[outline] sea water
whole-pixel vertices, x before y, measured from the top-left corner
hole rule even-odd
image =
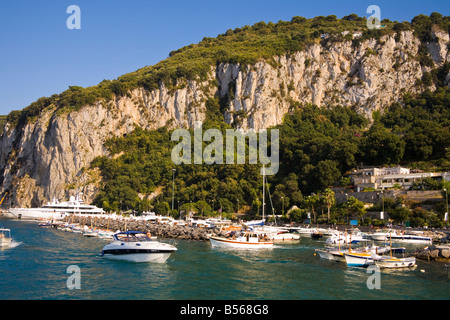
[[[175,243],[178,250],[172,254],[165,264],[137,263],[109,260],[98,255],[109,240],[84,237],[80,234],[54,229],[40,228],[36,222],[2,219],[0,226],[10,228],[15,243],[13,247],[0,251],[0,300],[191,300],[374,300],[378,299],[399,300],[448,300],[450,296],[450,280],[444,263],[417,260],[417,268],[402,270],[382,270],[379,274],[379,288],[370,288],[370,279],[374,274],[363,268],[348,268],[346,264],[321,259],[313,253],[316,248],[325,247],[325,242],[302,238],[300,242],[275,245],[273,249],[251,250],[240,250],[212,248],[209,242],[179,241]],[[70,287],[68,280],[73,275],[70,266],[77,266],[79,284],[78,288]]]

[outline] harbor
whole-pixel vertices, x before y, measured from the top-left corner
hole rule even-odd
[[[329,247],[325,238],[317,240],[304,235],[299,242],[276,242],[271,249],[243,250],[232,248],[215,248],[206,240],[181,239],[173,237],[176,230],[196,231],[210,233],[209,229],[190,226],[176,226],[138,221],[117,221],[119,227],[148,230],[161,241],[169,241],[177,248],[164,263],[136,263],[106,259],[101,256],[102,250],[111,240],[88,236],[54,227],[42,227],[40,222],[2,218],[0,224],[11,231],[12,237],[19,245],[14,248],[0,251],[0,259],[2,263],[2,299],[104,299],[139,300],[143,299],[162,300],[257,300],[264,299],[271,300],[328,299],[335,300],[354,299],[358,300],[375,299],[449,299],[450,293],[446,264],[441,261],[417,260],[417,267],[400,270],[381,270],[381,290],[368,289],[367,282],[371,275],[367,268],[349,267],[345,264],[323,259],[314,253],[316,249]],[[67,267],[77,265],[81,271],[81,290],[69,290],[65,284],[68,278]],[[406,244],[409,253],[424,246]],[[163,238],[170,234],[172,238]],[[414,283],[414,290],[409,289]]]

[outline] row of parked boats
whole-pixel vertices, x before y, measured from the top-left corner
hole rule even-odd
[[[357,229],[346,232],[339,231],[334,229],[324,229],[308,227],[287,227],[265,226],[263,220],[244,223],[240,227],[227,225],[223,226],[223,230],[228,230],[228,236],[224,237],[213,236],[209,238],[212,247],[247,249],[253,249],[272,248],[276,242],[299,241],[301,237],[309,237],[313,239],[325,238],[326,247],[314,250],[323,259],[344,262],[349,266],[359,266],[363,267],[373,264],[387,268],[395,268],[410,267],[415,265],[415,257],[399,258],[393,254],[404,253],[406,248],[394,247],[391,242],[422,243],[432,244],[432,238],[417,234],[398,232],[391,229],[385,229],[371,233],[364,233]],[[113,231],[105,229],[90,228],[84,225],[56,222],[41,222],[40,227],[50,227],[81,234],[87,237],[95,237],[113,240],[102,249],[101,257],[139,262],[157,262],[164,263],[177,248],[170,244],[158,241],[156,237],[150,234],[137,231]],[[0,246],[6,246],[11,241],[10,230],[8,236],[6,230],[0,234]],[[380,246],[375,245],[375,241],[384,243]],[[385,244],[390,241],[390,245]]]
[[[211,244],[216,247],[249,248],[269,248],[273,246],[274,242],[267,231],[273,232],[278,230],[277,237],[287,236],[297,234],[304,237],[310,237],[313,239],[319,239],[326,238],[325,242],[327,246],[324,248],[315,249],[315,253],[323,259],[341,262],[346,262],[348,266],[357,267],[366,267],[370,265],[376,265],[381,268],[403,268],[414,267],[416,264],[416,257],[397,257],[393,254],[405,254],[406,248],[395,246],[391,243],[432,244],[432,238],[417,234],[406,233],[402,231],[397,231],[390,229],[383,229],[373,233],[364,233],[357,229],[354,229],[348,232],[343,232],[332,229],[304,228],[286,228],[262,227],[251,230],[246,230],[229,237],[210,237]],[[375,241],[382,242],[381,246],[375,244]]]

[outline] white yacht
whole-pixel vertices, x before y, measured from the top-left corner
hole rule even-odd
[[[102,257],[118,260],[122,260],[134,262],[147,262],[164,263],[174,251],[178,249],[170,244],[154,241],[147,235],[143,232],[137,231],[127,231],[114,234],[113,237],[113,241],[105,246],[104,247],[101,253]]]
[[[103,209],[97,207],[92,205],[85,204],[81,197],[82,193],[70,197],[69,201],[60,202],[55,199],[50,203],[50,202],[43,206],[39,208],[13,208],[9,209],[9,216],[15,218],[23,219],[40,220],[59,220],[63,218],[68,214],[100,214],[104,213]]]

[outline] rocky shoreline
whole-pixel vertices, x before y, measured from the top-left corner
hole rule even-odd
[[[450,259],[450,244],[444,244],[440,245],[431,245],[423,249],[418,251],[413,254],[417,259],[432,261],[436,260],[437,261],[449,261]]]
[[[162,238],[177,239],[182,240],[207,241],[212,236],[224,236],[227,234],[216,228],[202,228],[186,225],[175,225],[151,223],[144,220],[115,219],[97,218],[93,218],[91,222],[91,217],[82,217],[78,216],[63,219],[64,222],[82,224],[80,225],[92,226],[101,229],[107,229],[115,231],[118,230],[124,231],[126,230],[141,231],[146,233],[149,232],[153,235]]]

